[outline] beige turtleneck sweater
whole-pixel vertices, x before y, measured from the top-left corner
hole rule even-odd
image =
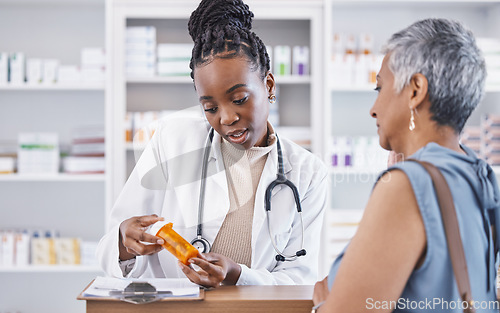
[[[273,127],[268,122],[268,146],[264,147],[253,147],[247,150],[241,147],[237,147],[224,139],[222,139],[221,150],[226,171],[226,175],[229,191],[230,207],[225,219],[212,245],[211,252],[219,253],[231,259],[237,263],[251,267],[251,246],[252,226],[256,191],[269,153],[272,149],[276,142],[276,138]]]

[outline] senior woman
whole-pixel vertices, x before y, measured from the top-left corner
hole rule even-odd
[[[495,249],[490,226],[498,215],[499,199],[497,182],[491,168],[468,148],[459,143],[459,135],[471,113],[482,99],[486,73],[484,60],[475,42],[473,34],[459,23],[443,19],[429,19],[420,21],[393,35],[386,46],[384,59],[377,80],[378,97],[369,113],[376,121],[381,146],[402,156],[429,162],[438,167],[449,185],[454,201],[470,279],[474,305],[483,312],[498,311],[495,283]],[[400,161],[381,175],[373,190],[357,232],[348,246],[333,264],[329,276],[314,287],[315,312],[402,312],[406,311],[431,312],[461,312],[464,306],[457,289],[439,208],[430,176],[419,163]]]

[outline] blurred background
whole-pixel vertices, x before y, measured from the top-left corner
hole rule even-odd
[[[155,121],[169,114],[199,105],[188,68],[192,43],[187,31],[187,20],[200,1],[194,0],[0,0],[0,313],[58,312],[85,312],[85,303],[75,298],[97,275],[103,275],[94,257],[96,245],[105,231],[108,212],[155,128]],[[330,264],[354,234],[374,182],[386,164],[387,152],[379,148],[375,124],[368,112],[376,97],[375,78],[382,60],[381,47],[391,34],[422,18],[445,17],[461,21],[475,33],[487,61],[488,77],[484,101],[471,117],[461,140],[482,155],[500,173],[500,72],[500,1],[432,0],[246,0],[255,16],[253,29],[266,45],[272,61],[271,67],[278,84],[277,102],[270,110],[270,119],[280,135],[288,137],[320,157],[329,167],[330,198],[321,243],[320,278],[327,274]]]

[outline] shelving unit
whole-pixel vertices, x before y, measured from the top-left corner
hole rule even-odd
[[[0,273],[43,273],[47,274],[54,273],[98,273],[102,270],[97,266],[70,265],[52,265],[36,266],[32,266],[22,266],[4,267],[0,267]]]
[[[0,230],[57,230],[61,237],[78,237],[85,241],[97,242],[104,233],[105,199],[109,174],[70,175],[62,173],[51,175],[16,174],[0,174]],[[80,64],[80,50],[85,47],[105,47],[104,0],[0,0],[0,18],[3,26],[0,30],[0,52],[23,52],[27,58],[58,59],[62,65]],[[72,132],[76,127],[104,125],[106,117],[105,99],[106,91],[104,83],[61,84],[48,85],[9,85],[0,87],[0,123],[2,130],[0,137],[0,146],[16,149],[19,132],[53,132],[59,134],[59,145],[70,145]],[[97,266],[54,266],[0,267],[0,312],[52,312],[56,313],[85,312],[85,304],[75,300],[78,294],[85,285],[102,272]]]
[[[69,84],[67,85],[16,85],[0,86],[0,91],[38,91],[42,90],[51,91],[73,91],[71,90],[80,91],[104,91],[105,87],[104,84],[79,84],[77,85]]]
[[[358,35],[362,33],[371,33],[374,38],[374,52],[378,53],[391,34],[420,19],[432,17],[442,17],[456,19],[470,27],[477,37],[488,37],[499,38],[498,30],[500,26],[498,16],[500,16],[500,1],[454,1],[450,0],[432,1],[414,1],[392,0],[379,1],[367,0],[325,0],[325,34],[324,41],[325,63],[324,79],[325,83],[324,94],[325,103],[324,122],[326,135],[324,144],[325,150],[329,146],[332,136],[376,136],[375,121],[370,117],[368,112],[376,98],[375,86],[366,86],[340,87],[332,84],[330,65],[333,34],[337,32]],[[331,194],[331,209],[363,209],[368,199],[372,185],[378,174],[374,171],[366,171],[355,169],[347,169],[331,168],[330,173],[332,183]],[[500,113],[498,86],[487,86],[485,99],[468,121],[470,125],[479,125],[479,115],[487,112]],[[325,163],[330,164],[330,156],[328,152],[324,156]],[[330,225],[325,224],[325,237],[328,241],[328,229]],[[371,179],[362,180],[360,175],[368,175]],[[496,166],[493,170],[500,176],[500,170]],[[332,258],[326,262],[332,263]]]
[[[104,182],[107,177],[103,174],[84,174],[86,175],[60,173],[60,174],[51,175],[21,174],[4,174],[0,175],[0,182]]]
[[[126,111],[177,110],[199,105],[190,77],[169,77],[127,78],[124,73],[124,35],[126,26],[155,26],[157,30],[157,43],[191,43],[187,30],[187,22],[191,12],[198,6],[198,1],[186,1],[181,4],[174,1],[108,1],[108,25],[112,38],[108,43],[114,42],[107,49],[111,52],[113,63],[113,80],[112,89],[113,99],[107,99],[115,109],[111,115],[113,120],[113,138],[118,138],[113,145],[114,156],[113,199],[117,197],[135,162],[131,153],[135,150],[141,150],[142,146],[135,146],[119,139],[124,137],[122,122]],[[299,1],[284,9],[281,1],[249,1],[248,3],[255,16],[253,29],[267,45],[273,46],[278,44],[303,45],[309,46],[311,51],[311,76],[300,77],[294,76],[275,76],[279,89],[280,116],[283,126],[291,127],[295,126],[309,127],[313,130],[311,150],[321,156],[321,134],[321,120],[315,112],[322,108],[321,81],[322,73],[321,66],[322,46],[321,42],[322,26],[322,1]]]
[[[28,57],[57,58],[64,64],[78,64],[81,47],[106,46],[108,67],[106,84],[42,85],[0,86],[0,123],[3,131],[0,135],[0,142],[15,142],[19,131],[57,131],[61,142],[69,143],[71,129],[77,124],[106,124],[106,174],[86,175],[61,174],[50,176],[24,175],[0,175],[0,208],[0,228],[23,228],[27,226],[59,228],[64,236],[80,236],[97,242],[104,232],[107,216],[135,162],[134,155],[145,146],[125,143],[124,122],[126,112],[177,110],[199,105],[190,77],[127,78],[124,67],[124,42],[126,26],[154,25],[158,32],[158,43],[191,43],[187,30],[187,20],[200,1],[150,0],[0,0],[0,18],[8,27],[0,28],[0,51],[24,51]],[[309,149],[330,165],[329,146],[332,136],[376,136],[376,126],[368,112],[376,97],[373,85],[342,87],[333,84],[329,67],[333,32],[355,33],[371,32],[375,39],[375,52],[395,32],[419,19],[429,17],[451,17],[466,23],[478,37],[500,37],[500,0],[409,0],[246,0],[255,15],[253,30],[270,46],[282,44],[310,46],[310,77],[276,76],[279,92],[281,126],[289,128],[298,127],[310,129],[311,142]],[[0,301],[0,311],[40,311],[39,303],[48,303],[44,310],[54,312],[84,312],[84,304],[76,302],[72,294],[66,294],[73,301],[64,303],[59,307],[49,307],[51,296],[35,283],[32,288],[41,289],[40,302],[22,303],[12,293],[24,293],[34,274],[42,281],[53,275],[60,286],[70,286],[76,293],[101,271],[96,267],[52,267],[0,268],[0,279],[15,283],[0,285],[0,295],[8,295]],[[330,213],[335,209],[363,209],[379,171],[343,168],[330,168]],[[470,125],[478,125],[481,113],[500,113],[500,86],[487,86],[484,102],[470,118]],[[330,255],[325,255],[320,273],[326,274],[331,263]],[[328,250],[328,220],[328,215],[325,219],[324,246]],[[54,115],[55,110],[68,119],[58,120]],[[500,177],[500,166],[493,169]]]

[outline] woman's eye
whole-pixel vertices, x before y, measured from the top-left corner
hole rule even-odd
[[[248,98],[249,97],[244,97],[244,98],[236,100],[233,101],[233,103],[237,104],[241,104],[245,102]]]
[[[203,111],[210,113],[215,113],[217,111],[217,107],[213,107],[215,108],[208,108]]]
[[[381,88],[380,86],[377,86],[374,90],[378,92],[380,92]]]

